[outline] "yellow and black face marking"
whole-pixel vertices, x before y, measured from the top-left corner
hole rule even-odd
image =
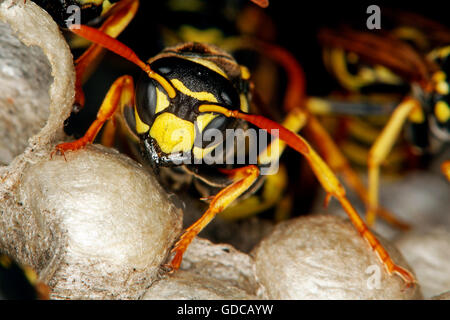
[[[244,68],[240,68],[231,56],[219,51],[210,52],[205,46],[198,44],[192,44],[180,50],[166,50],[157,58],[150,63],[152,69],[166,79],[176,92],[175,98],[171,98],[159,83],[143,74],[136,88],[135,110],[134,114],[129,113],[125,116],[130,127],[135,128],[137,134],[144,145],[144,150],[152,161],[158,164],[169,166],[173,164],[175,160],[179,161],[186,158],[193,159],[200,159],[207,153],[211,152],[222,141],[203,141],[203,134],[210,129],[214,129],[224,133],[226,129],[235,128],[239,125],[239,121],[222,115],[210,113],[200,113],[198,107],[203,104],[210,104],[219,105],[231,110],[248,111],[249,72]]]

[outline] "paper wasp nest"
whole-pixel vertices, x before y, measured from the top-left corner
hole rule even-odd
[[[0,1],[0,64],[0,84],[2,89],[0,99],[0,132],[1,136],[0,147],[0,164],[9,168],[2,167],[0,173],[8,178],[7,182],[15,181],[7,174],[12,174],[11,168],[21,168],[26,161],[34,159],[36,153],[40,151],[52,140],[62,136],[62,123],[70,113],[70,102],[73,98],[74,69],[70,52],[66,43],[52,19],[32,3],[15,5],[10,1]]]
[[[317,215],[309,217],[303,217],[279,224],[271,234],[263,240],[253,252],[255,257],[256,273],[258,278],[266,289],[269,298],[275,299],[418,299],[422,297],[418,286],[407,289],[404,282],[397,275],[389,276],[377,257],[350,223],[338,217]],[[399,252],[381,238],[380,240],[396,263],[411,270]]]

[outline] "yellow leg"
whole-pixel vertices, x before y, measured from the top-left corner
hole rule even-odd
[[[345,156],[350,162],[360,166],[361,167],[368,167],[367,161],[370,148],[353,141],[343,141],[339,146],[340,149]],[[395,171],[399,171],[402,163],[408,155],[406,154],[406,150],[402,148],[394,148],[382,164],[381,168],[387,168],[390,172]],[[376,139],[374,139],[370,145],[372,145]],[[381,131],[380,129],[377,136],[378,136]]]
[[[123,108],[133,106],[133,100],[126,101],[123,97],[128,97],[130,99],[134,98],[134,83],[131,76],[122,76],[115,81],[108,92],[97,114],[97,118],[91,125],[83,137],[75,141],[59,144],[55,148],[56,151],[64,155],[65,151],[71,150],[71,151],[83,148],[87,144],[93,142],[105,122],[112,119],[116,112],[116,111],[123,112]]]
[[[377,139],[369,152],[368,165],[369,192],[368,196],[369,206],[367,213],[366,219],[369,225],[373,224],[375,220],[378,207],[378,198],[380,166],[387,156],[397,139],[406,120],[411,113],[418,108],[421,108],[419,102],[411,98],[407,98],[395,109],[387,124]]]
[[[203,215],[203,216],[187,229],[185,231],[181,236],[172,251],[175,255],[172,260],[169,267],[170,267],[172,271],[177,270],[180,266],[182,259],[182,257],[188,246],[199,232],[215,217],[215,215],[221,212],[250,187],[255,182],[259,175],[259,170],[257,166],[253,165],[250,165],[245,167],[228,171],[229,175],[233,178],[234,182],[230,185],[219,192],[212,200],[207,211]]]
[[[89,76],[98,64],[105,50],[100,46],[96,44],[92,44],[75,62],[76,70],[76,78],[75,87],[76,91],[75,98],[75,105],[79,108],[83,108],[85,101],[84,94],[82,88],[83,83]],[[111,15],[103,24],[99,29],[101,31],[115,38],[122,32],[134,17],[137,11],[139,4],[139,0],[122,0],[111,9]]]

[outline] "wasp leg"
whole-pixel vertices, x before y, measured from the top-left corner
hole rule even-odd
[[[369,194],[368,195],[369,207],[366,215],[366,219],[369,225],[373,224],[375,220],[378,207],[378,199],[380,166],[385,159],[392,148],[400,133],[404,123],[413,111],[422,109],[419,102],[410,98],[406,98],[394,111],[388,122],[371,148],[369,152],[368,163]]]
[[[116,130],[116,125],[115,117],[112,117],[111,119],[107,121],[103,128],[103,131],[101,135],[101,139],[100,143],[105,146],[108,147],[113,147],[115,138]]]
[[[367,209],[369,208],[369,201],[368,192],[358,175],[352,168],[346,158],[320,123],[313,115],[310,115],[305,128],[309,135],[314,140],[314,145],[318,148],[319,152],[333,171],[333,172],[342,174],[343,178],[352,189],[356,192],[358,196],[364,203]],[[391,213],[387,210],[381,207],[377,207],[376,212],[379,216],[383,218],[388,222],[396,226],[401,229],[405,230],[409,229],[409,225],[399,220]],[[366,222],[371,225],[369,221]]]
[[[268,175],[265,180],[263,185],[261,194],[251,196],[235,204],[231,205],[221,213],[221,217],[225,219],[233,220],[247,218],[258,214],[264,211],[274,207],[279,218],[288,216],[290,214],[281,206],[277,205],[284,199],[283,194],[287,186],[287,175],[286,168],[281,165],[277,173],[272,175]],[[282,203],[285,207],[286,203]]]
[[[415,282],[414,277],[405,269],[399,266],[394,263],[385,249],[381,245],[374,235],[370,231],[356,211],[350,203],[345,195],[345,190],[333,172],[315,150],[302,138],[298,136],[300,140],[306,147],[307,152],[301,152],[306,158],[319,181],[327,193],[327,201],[333,196],[337,198],[347,213],[351,221],[361,235],[369,244],[376,253],[390,274],[392,273],[396,273],[402,277],[408,285]],[[305,124],[308,126],[311,122],[309,121]]]
[[[97,114],[97,118],[88,129],[84,136],[79,139],[72,142],[68,142],[59,144],[55,147],[55,151],[64,154],[64,152],[69,150],[71,151],[83,148],[89,143],[93,142],[105,122],[112,119],[118,110],[123,114],[125,108],[134,108],[134,83],[132,77],[127,75],[119,78],[115,81],[109,90]],[[111,131],[109,135],[113,134]]]
[[[85,103],[85,97],[82,88],[83,83],[91,74],[98,64],[104,53],[104,49],[100,46],[96,44],[92,44],[75,62],[76,77],[75,88],[75,106],[78,110],[83,108]],[[99,30],[115,38],[123,31],[134,17],[137,11],[139,4],[139,0],[122,0],[111,9],[111,15],[102,25]]]
[[[320,183],[327,193],[327,202],[331,197],[335,197],[339,201],[357,230],[360,234],[369,244],[376,253],[385,267],[389,274],[396,273],[406,282],[408,286],[415,283],[414,276],[407,270],[399,266],[394,263],[385,249],[371,232],[348,200],[345,194],[345,190],[333,172],[326,163],[314,149],[310,146],[308,142],[299,135],[287,129],[281,125],[271,120],[258,115],[245,114],[236,110],[229,110],[223,107],[215,105],[202,105],[198,108],[200,112],[215,112],[220,113],[228,117],[233,117],[247,121],[277,136],[292,148],[300,153],[305,157]]]
[[[441,170],[449,182],[450,182],[450,160],[446,160],[448,161],[443,162],[441,166]]]
[[[212,199],[208,209],[201,218],[188,228],[184,232],[172,250],[175,254],[170,264],[170,268],[173,270],[179,269],[182,259],[182,257],[188,246],[199,232],[214,218],[216,214],[220,213],[249,188],[257,179],[260,173],[258,167],[254,165],[250,165],[237,169],[229,170],[228,173],[232,178],[234,182],[222,190]]]

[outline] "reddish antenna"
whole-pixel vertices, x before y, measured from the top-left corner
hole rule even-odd
[[[269,0],[250,0],[254,3],[263,8],[267,8],[269,5]]]
[[[218,105],[214,105],[204,104],[199,107],[199,112],[213,112],[220,113],[228,117],[232,117],[245,120],[246,121],[253,124],[258,127],[267,131],[274,134],[274,130],[278,130],[278,135],[280,139],[284,141],[288,145],[295,150],[305,155],[309,154],[309,148],[305,142],[299,136],[276,122],[262,116],[249,114],[240,112],[236,110],[230,110],[226,108],[222,107]]]
[[[155,79],[167,92],[170,98],[174,98],[176,95],[176,91],[168,81],[160,75],[152,70],[149,64],[145,63],[137,56],[135,52],[124,44],[112,37],[94,28],[83,25],[79,25],[73,24],[68,28],[74,33],[113,52],[119,55],[140,67],[143,71],[147,73],[149,77]]]

